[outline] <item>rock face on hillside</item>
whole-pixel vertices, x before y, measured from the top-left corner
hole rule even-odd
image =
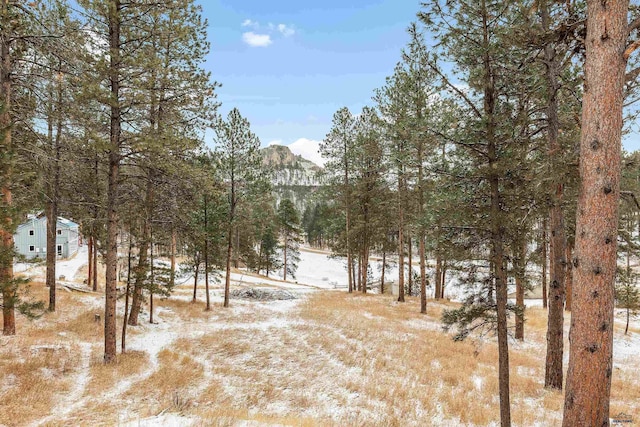
[[[270,173],[271,180],[276,198],[278,202],[284,198],[288,198],[292,200],[301,215],[303,214],[305,208],[316,192],[323,184],[323,169],[319,166],[308,160],[298,155],[293,154],[287,146],[271,145],[261,150],[264,166]]]

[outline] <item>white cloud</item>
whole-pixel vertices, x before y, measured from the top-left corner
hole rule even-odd
[[[282,145],[282,140],[278,139],[274,140],[273,140],[267,143],[267,146],[278,145]]]
[[[321,141],[314,140],[310,140],[306,138],[301,138],[287,146],[294,154],[299,155],[306,159],[307,159],[320,166],[324,166],[325,161],[322,157],[319,152]]]
[[[246,19],[242,22],[241,26],[244,27],[253,26],[258,24],[250,19]]]
[[[266,47],[272,44],[271,36],[267,34],[258,34],[251,32],[246,32],[242,34],[242,40],[248,45],[254,47]]]
[[[279,32],[286,37],[292,36],[295,32],[294,28],[290,26],[288,26],[284,24],[278,24],[278,28],[277,26]]]

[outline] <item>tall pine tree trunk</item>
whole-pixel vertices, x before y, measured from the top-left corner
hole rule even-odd
[[[46,210],[47,212],[47,236],[46,275],[45,282],[49,289],[49,302],[48,311],[55,311],[56,303],[56,288],[55,284],[56,268],[56,237],[57,239],[56,229],[58,213],[58,206],[60,195],[60,172],[61,150],[62,122],[62,113],[61,109],[62,99],[62,84],[58,81],[58,88],[56,95],[55,124],[55,137],[53,137],[53,118],[49,117],[49,142],[52,146],[53,151],[49,171],[49,197]]]
[[[97,241],[94,236],[93,241],[94,245],[93,246],[93,272],[92,270],[93,276],[93,290],[97,292],[98,284],[98,246]]]
[[[150,241],[151,239],[150,248],[150,284],[149,317],[149,323],[153,325],[154,301],[154,289],[155,285],[154,278],[154,261],[153,238],[153,233],[154,232],[150,231]]]
[[[231,268],[232,246],[233,248],[232,238],[233,228],[231,224],[230,224],[228,232],[227,252],[226,259],[226,269],[225,284],[224,301],[223,306],[228,308],[229,304],[230,280]]]
[[[197,292],[198,276],[200,265],[200,261],[199,256],[198,254],[194,255],[196,267],[195,265],[194,282],[193,295],[192,302],[196,303],[197,297]]]
[[[210,238],[209,234],[208,213],[208,202],[206,194],[204,200],[204,214],[205,236],[204,248],[205,278],[205,283],[206,305],[205,310],[209,312],[211,308],[210,303],[209,276],[209,240]],[[225,292],[225,303],[228,304],[227,296],[227,292]]]
[[[109,46],[110,60],[109,71],[111,103],[110,112],[110,143],[108,155],[109,163],[107,205],[107,238],[106,261],[105,298],[105,342],[104,363],[114,362],[116,357],[116,313],[117,291],[117,242],[119,219],[117,210],[119,186],[121,131],[120,84],[120,21],[121,7],[120,0],[113,0],[109,5],[108,19],[109,23]]]
[[[626,289],[627,299],[625,310],[626,316],[626,322],[624,335],[628,334],[630,318],[630,314],[631,304],[628,299],[631,283],[632,285],[632,272],[630,264],[630,249],[627,243],[626,260],[626,281],[625,285]]]
[[[488,166],[490,171],[488,179],[490,190],[491,259],[494,270],[494,279],[496,295],[496,322],[498,341],[498,369],[500,412],[501,427],[510,427],[511,423],[510,410],[510,390],[507,311],[508,296],[505,266],[504,245],[506,234],[504,226],[502,199],[500,188],[500,178],[497,165],[499,160],[498,155],[495,112],[496,108],[496,93],[494,73],[489,48],[489,18],[485,0],[482,0],[483,56],[483,110],[486,121],[486,134]]]
[[[524,297],[525,268],[526,258],[526,239],[523,239],[516,248],[517,253],[515,259],[515,272],[516,294],[516,306],[518,309],[515,319],[515,339],[524,340],[524,310],[525,312]]]
[[[362,254],[361,251],[358,255],[356,271],[357,271],[357,291],[361,292],[362,288],[362,277],[361,273],[362,259]]]
[[[547,253],[547,217],[545,216],[543,220],[542,231],[542,245],[541,250],[542,278],[541,276],[542,284],[542,294],[543,308],[548,308],[547,273],[547,262],[548,258]]]
[[[420,274],[421,280],[420,287],[421,313],[426,314],[427,310],[426,284],[427,281],[426,276],[426,264],[425,243],[424,230],[421,230],[419,238],[420,239],[419,244],[420,270]]]
[[[134,326],[138,325],[138,319],[143,299],[143,292],[144,286],[147,281],[147,274],[150,265],[148,257],[148,253],[151,243],[151,219],[153,214],[154,196],[154,185],[153,174],[150,170],[147,180],[145,199],[145,217],[143,221],[142,239],[139,250],[139,259],[137,268],[130,314],[128,320],[129,325]]]
[[[386,259],[386,252],[387,251],[383,250],[382,255],[382,259],[381,278],[381,287],[380,294],[384,294],[385,290],[385,279]]]
[[[402,205],[402,199],[400,196],[403,187],[399,181],[398,210],[399,223],[398,238],[398,268],[399,272],[398,281],[398,302],[405,302],[404,291],[404,243],[403,239],[404,231],[404,208]]]
[[[285,240],[283,250],[283,280],[286,281],[288,264],[287,266],[287,255],[288,241],[288,237],[289,236],[285,235]]]
[[[127,256],[127,277],[126,281],[125,302],[125,307],[123,316],[123,320],[121,340],[121,351],[123,354],[126,350],[126,336],[128,319],[129,301],[130,294],[131,288],[131,277],[132,257],[133,239],[132,241],[131,227],[129,230],[129,242]]]
[[[98,220],[98,204],[101,197],[100,192],[100,188],[98,182],[99,176],[98,172],[99,162],[97,151],[94,158],[93,171],[93,176],[96,187],[95,202],[93,205],[93,221],[91,228],[93,247],[93,253],[89,255],[92,257],[92,276],[92,287],[93,291],[97,291],[98,287],[98,283],[97,278],[98,278],[97,265],[98,249],[97,230],[96,223]]]
[[[447,267],[447,261],[443,257],[442,262],[442,270],[441,287],[441,291],[440,298],[444,300],[444,295],[446,279]]]
[[[412,243],[412,237],[409,231],[407,238],[408,254],[408,258],[407,262],[408,266],[408,296],[413,296],[413,274]]]
[[[12,150],[11,119],[10,113],[11,105],[11,77],[12,63],[10,45],[10,37],[7,35],[0,38],[0,133],[0,142],[9,154]],[[2,288],[3,314],[3,335],[15,335],[15,316],[14,303],[16,295],[13,283],[13,257],[7,257],[0,267],[0,284]],[[2,219],[4,223],[0,233],[1,252],[7,254],[13,251],[14,244],[11,229],[13,221],[8,211],[6,217]],[[11,164],[6,169],[1,190],[2,196],[2,202],[9,210],[12,206],[11,173]],[[8,15],[9,1],[3,0],[1,12],[3,18]]]
[[[172,288],[175,284],[176,261],[177,233],[175,227],[172,226],[171,234],[170,257],[170,279],[169,284]]]
[[[362,254],[360,257],[362,260],[360,264],[360,274],[362,277],[362,293],[365,294],[367,293],[367,269],[369,262],[369,256],[367,248],[367,243],[363,241],[364,245],[362,249]],[[366,236],[365,239],[366,242]]]
[[[573,277],[573,270],[571,261],[572,257],[572,246],[568,243],[566,246],[566,253],[567,267],[565,277],[565,311],[571,311],[572,305],[572,299]]]
[[[87,239],[88,261],[87,286],[92,288],[92,281],[93,277],[92,276],[93,264],[92,260],[93,252],[93,238],[90,234]]]
[[[47,202],[45,213],[46,212],[47,223],[46,232],[46,271],[45,282],[47,287],[49,287],[49,300],[48,311],[55,311],[56,293],[55,289],[56,285],[56,260],[57,256],[56,245],[56,234],[58,210],[57,201],[52,198]]]
[[[442,292],[442,258],[439,252],[436,254],[436,258],[435,281],[435,298],[440,300]]]
[[[623,95],[625,80],[626,59],[636,45],[632,45],[625,51],[628,36],[627,19],[629,0],[587,0],[587,21],[585,78],[582,108],[580,158],[580,175],[581,179],[577,211],[573,301],[570,337],[570,351],[565,398],[563,427],[587,425],[596,426],[609,426],[609,409],[612,369],[614,310],[614,287],[617,263],[618,210],[620,190],[621,140]]]
[[[552,188],[555,192],[550,210],[551,254],[551,271],[548,307],[547,345],[545,371],[545,387],[560,390],[563,384],[563,331],[564,319],[563,315],[565,290],[564,286],[566,261],[565,256],[566,239],[564,225],[564,217],[562,206],[564,188],[563,183],[556,178]],[[547,108],[547,135],[549,150],[549,160],[553,165],[561,148],[558,141],[559,124],[557,94],[559,86],[557,81],[558,67],[556,50],[549,42],[545,47],[544,52],[548,101]],[[545,0],[541,4],[541,14],[543,28],[548,31],[551,24],[549,12],[549,6]]]

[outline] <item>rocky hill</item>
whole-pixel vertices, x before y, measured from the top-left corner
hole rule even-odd
[[[301,216],[309,202],[315,193],[323,184],[323,169],[314,163],[298,155],[293,154],[288,147],[279,145],[271,145],[261,150],[264,167],[269,170],[272,184],[278,202],[284,198],[292,199]]]

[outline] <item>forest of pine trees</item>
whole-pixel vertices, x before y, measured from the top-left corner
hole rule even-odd
[[[4,336],[20,334],[15,312],[34,318],[60,309],[56,293],[55,219],[63,215],[79,223],[88,247],[87,287],[104,292],[104,364],[116,364],[119,330],[121,353],[126,351],[127,327],[138,326],[146,309],[153,324],[154,298],[168,297],[182,275],[193,277],[193,300],[206,299],[205,311],[218,310],[211,302],[210,282],[224,287],[223,308],[231,306],[232,271],[249,271],[268,276],[281,271],[283,280],[296,280],[302,242],[344,260],[349,293],[388,293],[393,283],[398,304],[419,296],[421,313],[429,314],[431,301],[442,301],[453,273],[466,297],[442,312],[442,327],[457,340],[488,334],[498,342],[497,377],[501,426],[511,426],[510,342],[527,340],[525,293],[541,287],[547,316],[544,388],[564,391],[564,426],[609,425],[612,369],[614,306],[625,311],[626,332],[640,309],[638,274],[630,264],[640,256],[640,155],[621,151],[621,138],[635,117],[631,106],[638,96],[640,21],[637,6],[621,0],[555,1],[427,1],[420,6],[397,65],[361,111],[337,110],[321,147],[326,184],[299,213],[291,199],[275,200],[259,153],[261,142],[237,107],[222,118],[216,93],[219,85],[203,67],[210,50],[202,8],[195,0],[96,0],[0,1],[0,281]],[[27,295],[28,279],[14,273],[13,233],[28,214],[42,211],[48,218],[46,277],[49,301],[38,301]],[[381,279],[375,282],[370,260],[382,259]],[[563,324],[571,316],[570,346],[566,350]],[[198,296],[198,283],[205,281],[205,296]],[[119,326],[116,313],[124,306],[124,319]],[[384,274],[392,264],[398,275]]]

